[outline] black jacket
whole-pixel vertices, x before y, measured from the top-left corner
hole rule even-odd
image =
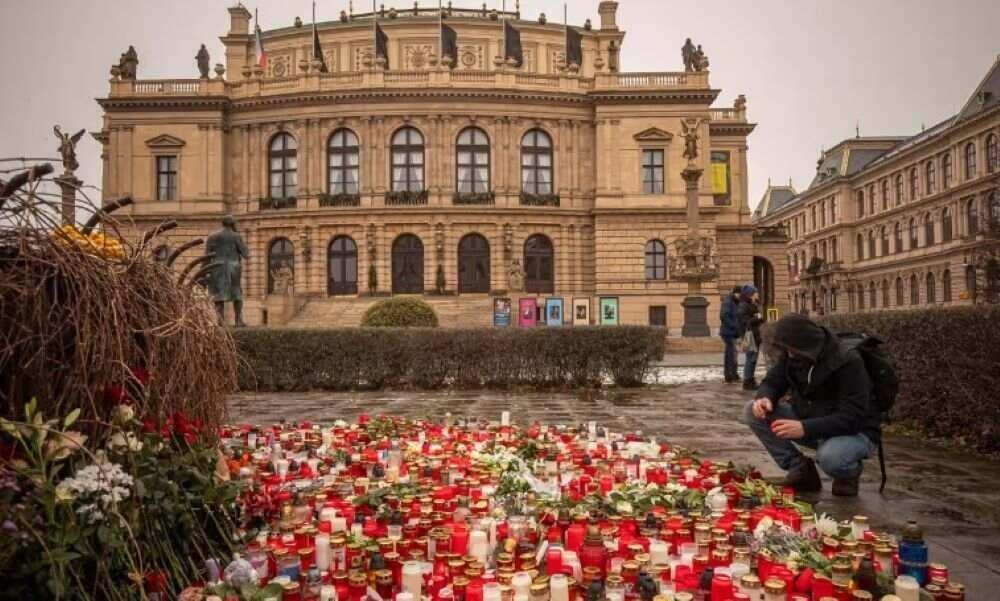
[[[793,369],[784,353],[770,369],[758,390],[757,396],[770,398],[775,403],[788,392],[793,410],[802,422],[807,439],[820,440],[843,435],[865,434],[874,444],[880,440],[880,415],[871,400],[872,385],[861,357],[857,350],[847,348],[828,330],[809,322],[809,326],[823,330],[818,340],[814,341],[816,362],[808,369]],[[801,316],[794,316],[805,321],[809,321]]]
[[[738,312],[740,323],[740,327],[741,337],[748,330],[752,331],[756,345],[759,348],[761,344],[761,339],[760,326],[764,323],[764,318],[756,316],[760,313],[760,306],[752,300],[746,299],[740,301]]]

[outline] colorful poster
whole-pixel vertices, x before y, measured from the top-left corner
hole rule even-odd
[[[564,322],[563,313],[563,298],[548,298],[546,301],[546,321],[547,325],[557,327],[562,326]]]
[[[729,182],[728,165],[724,163],[712,163],[711,167],[713,195],[727,195],[729,192]]]
[[[619,311],[618,298],[600,298],[600,325],[618,325],[619,320],[618,309]]]
[[[573,302],[574,311],[572,323],[575,325],[590,325],[590,298],[575,298]]]
[[[510,325],[511,321],[511,299],[506,297],[495,297],[493,300],[493,323],[494,327],[506,327]]]
[[[532,327],[536,325],[536,316],[537,304],[535,299],[531,298],[523,298],[519,300],[519,316],[518,325],[525,327]]]

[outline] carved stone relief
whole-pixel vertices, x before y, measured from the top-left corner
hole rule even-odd
[[[404,44],[402,51],[403,55],[402,62],[404,70],[421,70],[430,68],[430,56],[437,53],[437,48],[434,44],[428,43],[416,43],[414,44]]]
[[[457,68],[469,70],[485,70],[487,66],[485,59],[485,46],[482,44],[468,44],[459,46],[458,55],[459,56]]]
[[[293,60],[293,52],[289,50],[269,56],[268,59],[267,76],[278,78],[291,76],[295,75]]]

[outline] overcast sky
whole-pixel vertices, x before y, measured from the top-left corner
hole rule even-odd
[[[747,94],[749,117],[759,124],[749,142],[751,204],[757,204],[771,176],[777,184],[792,179],[799,190],[811,180],[820,150],[854,134],[857,122],[862,135],[897,135],[917,132],[957,112],[1000,53],[1000,2],[996,0],[774,0],[696,2],[692,0],[619,0],[619,26],[627,31],[622,58],[622,71],[681,71],[680,47],[687,36],[702,44],[711,61],[711,85],[723,91],[715,106],[730,106],[738,93]],[[0,0],[0,70],[4,75],[4,92],[0,99],[4,130],[0,140],[0,157],[57,156],[52,124],[60,123],[64,130],[100,130],[102,115],[94,99],[106,95],[109,67],[131,43],[139,51],[139,78],[196,76],[194,56],[200,44],[206,42],[214,62],[225,62],[219,37],[228,29],[228,0]],[[259,8],[263,29],[290,25],[297,14],[309,22],[311,0],[244,0],[249,9]],[[88,135],[79,146],[80,177],[90,184],[100,184],[100,146]],[[562,0],[521,0],[522,18],[534,19],[542,11],[554,22],[562,18]],[[597,0],[570,0],[570,23],[581,24],[588,17],[598,26]],[[348,0],[317,1],[317,20],[334,20]],[[480,7],[481,0],[452,0],[455,7]],[[385,0],[386,7],[412,7],[411,0]],[[356,9],[363,10],[368,2],[356,0]],[[432,0],[421,0],[420,6],[433,6]]]

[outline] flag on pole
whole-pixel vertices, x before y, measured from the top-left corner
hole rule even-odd
[[[321,62],[320,71],[322,73],[327,73],[328,69],[323,54],[316,26],[315,11],[315,2],[313,2],[313,22],[312,26],[313,32],[313,58]]]
[[[509,21],[504,20],[504,36],[505,60],[512,58],[514,59],[516,68],[521,68],[523,65],[523,52],[520,33]]]
[[[457,33],[453,28],[441,22],[441,58],[448,57],[452,60],[450,66],[453,70],[457,66],[458,58]]]
[[[268,58],[262,42],[262,32],[257,19],[257,13],[255,8],[255,43],[256,65],[263,69],[266,69],[268,64]]]
[[[380,57],[384,59],[384,68],[389,70],[388,41],[387,36],[376,21],[375,28],[375,56],[377,60]]]
[[[567,67],[572,64],[579,66],[583,65],[583,56],[582,43],[583,35],[574,28],[569,27],[565,15],[564,20],[566,32],[566,50],[565,55]],[[567,7],[564,4],[564,16]]]

